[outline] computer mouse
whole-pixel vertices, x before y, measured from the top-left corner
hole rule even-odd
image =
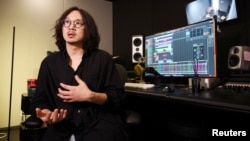
[[[174,86],[172,85],[165,85],[165,87],[161,90],[164,92],[169,93],[174,92]]]

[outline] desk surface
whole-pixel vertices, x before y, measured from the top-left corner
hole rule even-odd
[[[175,92],[169,93],[164,92],[163,93],[162,88],[155,88],[149,89],[143,90],[145,89],[131,88],[125,88],[126,93],[129,95],[139,96],[158,99],[163,100],[179,102],[185,102],[202,105],[203,106],[208,106],[216,108],[220,108],[230,110],[243,112],[248,113],[250,113],[250,93],[248,94],[244,94],[238,93],[238,94],[218,93],[214,92],[204,91],[198,94],[193,94],[187,91],[184,91],[180,89],[179,88],[175,89]]]

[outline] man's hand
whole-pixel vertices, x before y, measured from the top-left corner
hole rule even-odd
[[[100,93],[92,91],[88,88],[87,84],[83,81],[76,75],[75,78],[78,84],[77,86],[67,85],[63,83],[60,83],[60,87],[61,86],[63,89],[60,88],[58,88],[58,96],[63,99],[64,102],[88,102],[97,104],[101,105],[104,104],[107,99],[107,97],[106,93]]]
[[[62,83],[60,83],[60,85],[63,89],[59,88],[58,91],[58,96],[64,100],[64,102],[73,102],[88,101],[88,102],[90,101],[92,92],[88,87],[84,81],[82,81],[76,74],[75,79],[79,85],[75,86],[69,85]],[[66,90],[63,90],[64,88]]]
[[[37,117],[41,119],[44,123],[51,124],[56,123],[62,121],[65,117],[66,119],[67,111],[68,110],[63,109],[57,110],[59,109],[55,109],[53,112],[48,109],[44,109],[36,108],[36,113]]]

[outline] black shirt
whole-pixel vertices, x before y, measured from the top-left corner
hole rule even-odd
[[[39,72],[37,83],[36,92],[31,101],[33,114],[35,114],[35,107],[51,109],[52,111],[56,108],[62,109],[68,109],[68,114],[66,120],[61,123],[72,123],[76,127],[84,127],[84,130],[86,130],[96,123],[98,120],[103,119],[113,122],[120,122],[120,119],[118,118],[116,113],[118,113],[126,97],[124,91],[124,86],[120,78],[119,74],[115,68],[111,55],[106,52],[102,50],[97,49],[97,50],[84,54],[82,61],[75,72],[69,64],[69,57],[66,51],[61,51],[54,54],[48,56],[42,61]],[[59,83],[64,83],[70,85],[78,85],[74,77],[77,74],[88,86],[92,91],[98,92],[102,92],[106,93],[108,98],[104,105],[99,105],[87,102],[83,102],[65,103],[61,98],[57,96],[59,85]]]

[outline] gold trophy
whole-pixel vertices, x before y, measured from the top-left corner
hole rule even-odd
[[[144,69],[141,65],[141,63],[144,63],[145,62],[145,58],[144,57],[140,57],[139,59],[138,57],[138,62],[134,67],[135,76],[136,74],[139,78],[140,79],[135,81],[138,83],[144,83],[143,77]]]

